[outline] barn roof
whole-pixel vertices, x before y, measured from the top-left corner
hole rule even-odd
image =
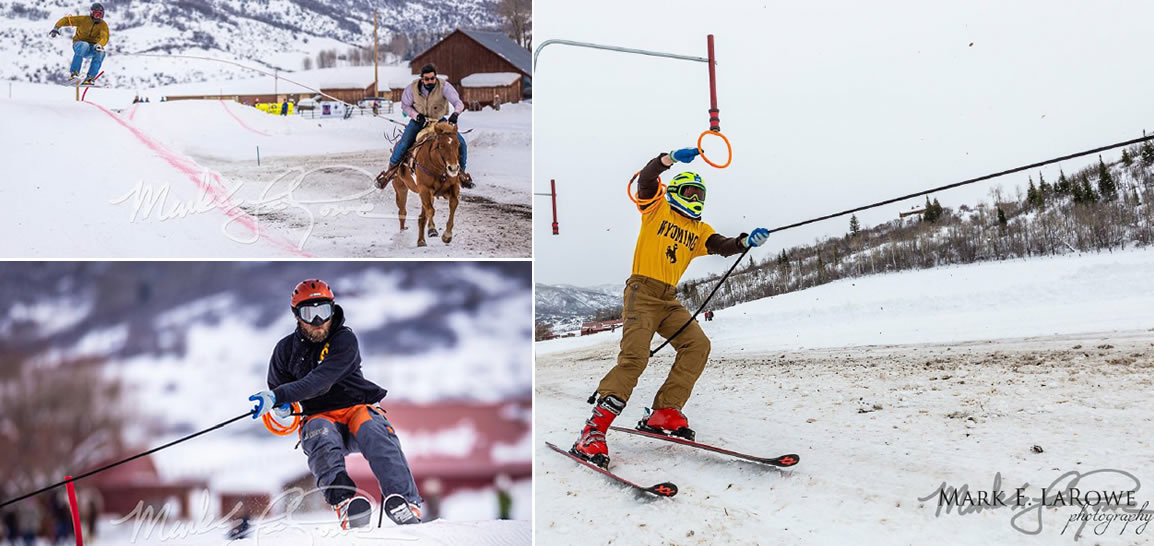
[[[526,49],[520,46],[502,32],[457,29],[414,57],[414,59],[419,58],[438,46],[447,38],[456,32],[461,32],[494,53],[508,61],[526,76],[531,76],[531,53]]]
[[[526,75],[531,74],[531,55],[529,51],[519,45],[502,32],[493,32],[461,29],[461,31],[493,52],[507,60]]]
[[[522,77],[521,73],[507,72],[498,72],[494,73],[476,73],[460,79],[462,87],[492,87],[507,86],[512,84]]]

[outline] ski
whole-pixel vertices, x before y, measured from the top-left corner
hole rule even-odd
[[[680,444],[726,455],[758,463],[771,465],[777,467],[790,467],[797,464],[800,460],[798,454],[788,454],[770,458],[759,457],[676,437],[616,426],[611,426],[609,429]]]
[[[548,447],[574,461],[600,473],[622,484],[630,486],[636,490],[664,497],[671,497],[677,494],[678,490],[677,486],[671,483],[666,482],[647,487],[638,484],[582,459],[555,445],[549,442],[545,442]]]

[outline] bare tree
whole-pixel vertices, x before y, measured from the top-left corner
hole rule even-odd
[[[122,447],[121,432],[124,422],[119,410],[120,384],[107,378],[92,361],[51,366],[25,366],[19,377],[0,385],[0,442],[6,446],[4,456],[0,457],[0,472],[10,484],[22,491],[62,479],[65,475],[97,464],[120,454]]]
[[[505,21],[505,29],[511,39],[523,47],[528,48],[532,37],[532,0],[500,0],[498,7],[498,13]]]

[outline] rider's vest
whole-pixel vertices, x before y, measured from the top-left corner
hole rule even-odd
[[[439,120],[449,114],[449,104],[443,93],[444,85],[443,81],[438,78],[436,85],[427,95],[422,95],[421,90],[421,80],[417,79],[412,83],[413,107],[419,114],[423,114],[429,120]]]

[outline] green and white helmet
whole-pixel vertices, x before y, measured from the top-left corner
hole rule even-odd
[[[700,219],[704,208],[706,189],[701,177],[697,174],[692,172],[682,172],[674,177],[667,186],[666,197],[671,206],[680,213],[692,219]]]

